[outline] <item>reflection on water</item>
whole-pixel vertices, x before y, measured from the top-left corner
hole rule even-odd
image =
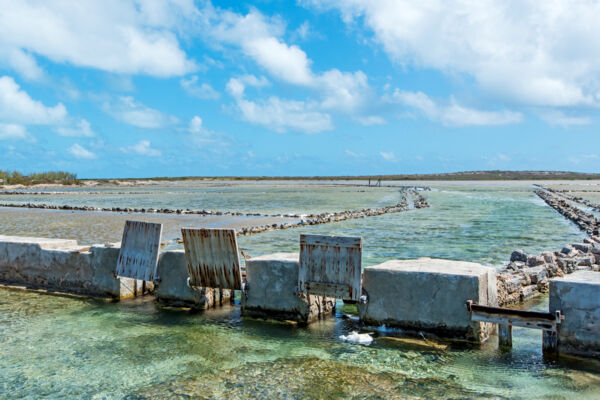
[[[427,349],[376,338],[372,347],[363,347],[340,342],[336,337],[357,328],[352,320],[330,318],[305,328],[284,324],[240,318],[237,305],[200,313],[158,308],[150,298],[116,303],[105,303],[18,291],[0,290],[0,398],[12,399],[20,397],[163,399],[168,398],[435,398],[598,398],[600,394],[600,362],[579,363],[575,366],[554,361],[547,362],[542,359],[540,331],[514,329],[514,350],[508,353],[497,351],[494,341],[478,349],[451,342],[449,350]]]

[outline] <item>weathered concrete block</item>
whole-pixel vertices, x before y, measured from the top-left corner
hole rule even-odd
[[[114,274],[118,249],[101,246],[94,246],[90,248],[79,246],[75,240],[52,239],[23,237],[0,236],[0,281],[12,284],[21,284],[33,287],[95,296],[112,297],[120,299],[132,297],[140,293],[144,285],[134,280],[115,278]]]
[[[299,253],[276,253],[246,260],[247,285],[242,297],[242,315],[261,318],[270,318],[284,320],[291,320],[306,323],[316,319],[320,316],[333,311],[335,307],[334,299],[311,295],[298,296],[295,291],[298,284],[299,264]]]
[[[600,273],[592,271],[579,271],[565,277],[550,279],[550,293],[549,306],[550,312],[561,311],[564,316],[564,321],[559,325],[558,338],[558,349],[559,353],[596,358],[600,359]]]
[[[415,260],[393,260],[374,266],[365,268],[363,275],[363,286],[368,295],[368,303],[357,307],[361,320],[370,325],[387,325],[415,331],[427,331],[443,337],[461,338],[477,342],[484,342],[494,327],[490,323],[471,322],[465,304],[468,299],[478,304],[494,306],[498,305],[495,269],[475,263],[425,258]]]
[[[160,254],[157,272],[160,281],[156,287],[154,293],[157,301],[164,305],[178,307],[187,307],[201,309],[209,308],[222,303],[224,301],[229,301],[233,293],[229,290],[222,290],[209,288],[191,289],[187,284],[188,272],[187,263],[184,250],[172,250],[170,251],[165,251]]]

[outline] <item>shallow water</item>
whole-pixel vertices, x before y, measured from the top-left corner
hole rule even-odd
[[[338,337],[358,328],[353,319],[329,318],[306,328],[240,318],[238,306],[228,306],[200,313],[156,307],[151,298],[113,303],[0,289],[0,399],[31,398],[157,399],[168,398],[514,398],[600,399],[600,362],[544,360],[541,353],[541,332],[514,328],[514,348],[509,352],[497,351],[495,339],[480,348],[451,343],[448,351],[417,347],[384,339],[382,332],[368,348],[340,342]],[[390,259],[429,256],[458,259],[500,266],[516,247],[532,253],[558,249],[565,244],[581,240],[583,233],[536,197],[529,183],[434,183],[432,192],[424,192],[431,208],[315,226],[271,232],[239,238],[240,247],[253,256],[279,251],[297,251],[300,232],[363,236],[364,244],[363,265],[370,265]],[[365,197],[353,187],[299,185],[292,194],[289,185],[265,185],[255,188],[243,183],[236,194],[235,185],[228,186],[222,198],[213,193],[214,208],[268,212],[316,212],[394,204],[400,196],[397,188],[371,189]],[[94,244],[100,231],[107,242],[120,240],[123,214],[44,212],[34,210],[0,210],[1,233],[75,238]],[[162,207],[188,208],[185,196],[163,194],[150,196]],[[111,197],[110,201],[127,200],[135,207],[148,206],[135,196]],[[68,204],[79,205],[99,195],[72,195]],[[200,224],[197,220],[175,221],[170,234],[176,235],[178,224]],[[234,198],[260,192],[264,194],[247,203]],[[547,309],[547,300],[532,304],[532,308]],[[139,219],[167,218],[171,216],[138,215]],[[170,186],[158,190],[179,193]],[[203,191],[205,186],[183,190]],[[131,191],[154,190],[145,186]],[[249,209],[252,204],[262,208]]]
[[[549,207],[534,194],[532,184],[525,182],[443,183],[393,182],[394,185],[430,185],[433,191],[422,192],[430,204],[429,208],[335,223],[275,231],[239,238],[240,247],[253,256],[282,251],[298,251],[299,233],[310,233],[351,235],[364,237],[364,265],[375,264],[391,258],[409,258],[427,256],[480,262],[489,265],[500,265],[508,261],[511,252],[519,247],[530,253],[560,249],[564,244],[580,241],[584,234],[575,226]],[[202,184],[195,186],[190,184],[179,186],[175,185],[125,188],[131,191],[130,195],[112,194],[105,199],[103,206],[149,207],[151,204],[134,193],[153,191],[154,208],[211,208],[197,203],[186,203],[190,197],[207,195],[216,210],[240,210],[270,214],[277,213],[312,213],[376,207],[395,204],[402,198],[398,187],[369,188],[346,185],[248,183],[236,184]],[[76,238],[83,244],[120,241],[123,221],[129,219],[163,222],[165,226],[165,240],[180,237],[179,227],[184,226],[232,227],[256,224],[255,220],[236,217],[229,220],[227,224],[211,224],[207,218],[199,216],[174,217],[170,215],[97,213],[93,212],[41,212],[37,210],[0,208],[0,226],[5,234]],[[81,205],[101,200],[95,195],[80,194],[69,197],[68,205]],[[41,203],[49,203],[53,196],[31,196]],[[101,188],[97,191],[114,193],[124,188]],[[25,203],[30,201],[19,196],[11,196]],[[89,187],[70,190],[89,191]],[[0,196],[0,202],[4,202],[6,196]],[[63,204],[62,200],[55,200],[56,204]]]
[[[379,336],[369,348],[343,343],[337,337],[356,328],[352,320],[330,318],[306,328],[240,318],[237,306],[196,313],[159,308],[149,299],[110,303],[53,296],[21,291],[0,290],[0,398],[118,398],[141,399],[187,398],[512,398],[592,399],[600,397],[600,362],[578,362],[576,368],[563,362],[545,361],[541,354],[540,331],[514,329],[514,349],[510,352],[497,351],[494,341],[479,348],[450,343],[450,350],[428,349],[386,340]],[[548,307],[543,301],[535,307]]]

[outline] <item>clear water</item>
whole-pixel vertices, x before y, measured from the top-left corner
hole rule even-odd
[[[515,328],[513,349],[509,352],[498,351],[494,340],[480,348],[451,343],[448,350],[425,349],[377,337],[369,348],[339,342],[338,337],[358,328],[352,319],[330,318],[306,328],[240,318],[237,305],[198,313],[156,307],[151,298],[113,303],[0,289],[0,399],[31,398],[159,399],[166,398],[502,398],[600,399],[600,363],[591,361],[544,360],[541,354],[541,332]],[[297,251],[299,232],[313,232],[363,236],[365,266],[393,258],[431,256],[476,261],[491,265],[506,263],[511,251],[520,247],[531,253],[555,249],[584,237],[582,232],[534,196],[531,185],[522,183],[434,184],[434,191],[424,193],[431,208],[239,238],[240,247],[253,256],[278,251]],[[398,189],[372,190],[362,199],[353,187],[319,186],[261,185],[259,189],[243,183],[237,196],[263,192],[262,196],[251,201],[263,208],[249,211],[297,213],[369,207],[394,203]],[[0,229],[6,234],[39,234],[47,230],[70,238],[72,232],[90,240],[104,224],[102,214],[70,213],[37,213],[27,210],[15,210],[28,218],[7,217],[0,212]],[[241,209],[233,184],[222,197],[213,194],[215,209]],[[162,204],[159,195],[153,196],[162,206],[187,208],[184,197],[168,194]],[[96,195],[73,195],[68,204],[94,200]],[[104,231],[120,240],[121,228],[116,222]],[[547,299],[530,306],[540,309],[547,308]],[[133,195],[109,200],[138,201]],[[60,214],[71,218],[48,218]],[[202,191],[205,187],[184,189]],[[169,186],[158,190],[173,191]]]
[[[151,300],[142,299],[117,303],[106,303],[0,289],[0,399],[31,398],[110,399],[218,398],[223,399],[270,398],[427,398],[594,399],[600,397],[600,363],[578,361],[574,367],[568,363],[544,360],[540,352],[541,340],[539,331],[515,329],[513,351],[499,352],[494,341],[476,349],[451,342],[448,350],[428,349],[390,341],[378,336],[369,348],[340,342],[338,336],[357,328],[351,320],[331,318],[304,328],[283,324],[241,319],[238,307],[226,307],[201,313],[159,309]]]

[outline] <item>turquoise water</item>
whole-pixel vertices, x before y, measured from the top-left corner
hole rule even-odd
[[[149,298],[113,303],[0,289],[0,399],[32,398],[114,399],[261,398],[423,398],[600,399],[600,362],[544,360],[541,353],[541,332],[515,328],[513,349],[509,352],[497,351],[495,339],[480,348],[451,343],[446,351],[387,340],[380,331],[370,348],[340,342],[338,336],[359,328],[352,319],[330,318],[305,328],[290,325],[239,318],[239,306],[228,306],[200,313],[160,308]],[[532,253],[559,248],[584,237],[580,230],[534,196],[531,185],[522,183],[466,184],[435,184],[431,192],[425,192],[430,208],[336,223],[272,232],[239,238],[240,247],[253,256],[278,251],[297,251],[300,232],[310,232],[363,236],[365,266],[393,258],[435,256],[502,265],[516,247]],[[212,194],[215,209],[247,207],[259,203],[261,212],[310,212],[393,204],[400,194],[396,188],[359,192],[357,187],[262,185],[258,188],[243,184],[237,193],[240,199],[252,192],[257,196],[247,203],[235,198],[235,186],[228,187],[223,198]],[[21,224],[11,224],[0,218],[1,230],[26,234],[49,220],[47,213],[38,213]],[[94,226],[85,226],[85,216],[82,222],[63,225],[60,234],[78,233],[93,240]],[[170,194],[160,203],[161,195],[150,196],[164,207],[185,207],[185,197]],[[83,195],[72,195],[69,204],[97,199]],[[111,201],[126,200],[135,205],[136,197],[110,195]],[[546,298],[529,306],[547,310]],[[118,240],[122,230],[115,223],[114,234]],[[184,190],[204,191],[204,187]],[[178,192],[169,187],[160,190]],[[95,216],[94,224],[103,223]]]
[[[283,324],[241,319],[237,307],[226,307],[201,313],[160,309],[149,299],[108,303],[0,289],[0,399],[32,398],[107,399],[217,398],[222,399],[265,398],[369,398],[373,399],[414,398],[446,398],[569,399],[573,398],[594,399],[600,397],[600,363],[578,361],[574,367],[568,363],[544,360],[540,352],[541,340],[539,331],[515,329],[513,351],[499,352],[494,341],[478,348],[451,343],[448,350],[429,349],[391,341],[379,336],[369,348],[340,342],[337,337],[356,328],[354,321],[331,318],[304,328]],[[540,309],[547,306],[544,302],[534,305]]]

